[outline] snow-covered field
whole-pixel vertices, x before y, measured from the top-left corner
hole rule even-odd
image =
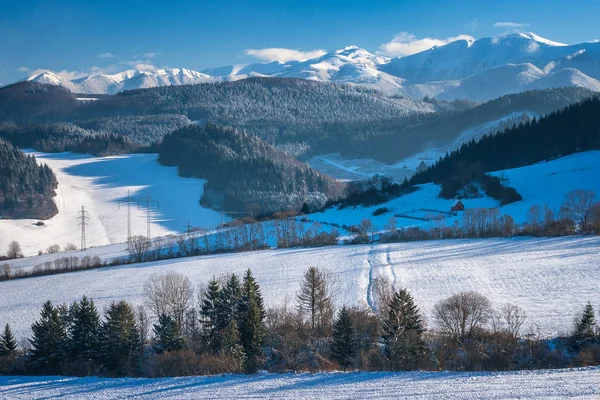
[[[524,330],[547,335],[554,335],[571,331],[573,319],[589,299],[595,305],[600,304],[599,270],[600,237],[570,237],[547,239],[515,238],[511,239],[449,240],[376,245],[338,246],[314,249],[292,249],[216,255],[113,267],[56,275],[0,282],[0,324],[10,323],[19,337],[29,335],[30,325],[37,319],[42,303],[48,299],[56,303],[70,303],[86,295],[93,298],[101,309],[116,300],[126,300],[136,304],[143,303],[143,284],[151,275],[174,271],[184,274],[195,284],[206,284],[213,276],[218,278],[230,273],[242,274],[248,267],[252,270],[261,286],[266,304],[272,306],[289,303],[292,307],[304,272],[310,265],[329,270],[335,282],[335,301],[337,305],[373,306],[372,280],[380,276],[388,278],[396,289],[405,287],[412,293],[430,325],[432,308],[436,302],[460,291],[475,290],[487,296],[496,307],[508,302],[524,307],[528,315]]]
[[[198,203],[203,191],[203,180],[178,177],[176,168],[161,166],[156,160],[157,154],[141,154],[105,157],[97,157],[67,153],[54,154],[35,152],[30,152],[42,163],[48,164],[56,174],[59,184],[54,200],[59,210],[56,216],[45,222],[45,227],[35,226],[36,220],[0,220],[0,253],[5,253],[9,241],[16,240],[20,243],[25,255],[33,255],[55,243],[63,246],[69,242],[79,247],[81,232],[77,218],[83,205],[89,217],[86,235],[88,247],[124,242],[127,236],[127,210],[123,203],[119,207],[119,201],[126,199],[129,191],[131,196],[144,197],[148,195],[159,202],[151,204],[151,236],[160,236],[185,231],[188,221],[193,226],[208,228],[214,227],[222,222],[222,215],[214,211],[200,207]],[[146,235],[146,215],[145,206],[142,202],[139,209],[137,203],[131,207],[132,235]]]
[[[566,398],[597,399],[600,395],[600,368],[548,370],[494,373],[426,372],[392,373],[352,373],[284,374],[272,374],[248,376],[235,375],[152,379],[117,379],[50,377],[0,377],[0,397],[8,399],[48,399],[52,398],[69,399],[121,399],[125,398],[148,399],[162,398],[175,399],[382,399],[497,399],[562,399]]]

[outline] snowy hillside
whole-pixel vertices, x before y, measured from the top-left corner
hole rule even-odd
[[[131,70],[112,75],[92,75],[71,81],[66,80],[51,72],[46,72],[26,79],[45,83],[63,86],[74,92],[92,94],[113,94],[123,90],[164,86],[235,80],[259,76],[298,78],[327,82],[359,84],[375,88],[389,94],[398,94],[418,99],[428,96],[448,100],[463,98],[479,101],[486,101],[502,95],[530,89],[544,89],[565,86],[577,86],[600,91],[600,43],[587,43],[568,45],[545,39],[533,33],[520,33],[476,40],[460,40],[408,56],[390,59],[369,52],[355,46],[349,46],[312,59],[300,61],[258,63],[211,68],[198,72],[186,69],[170,68],[153,71],[137,71]]]
[[[600,369],[596,368],[577,369],[472,373],[450,372],[365,373],[274,374],[249,376],[231,375],[204,377],[163,378],[159,379],[40,377],[0,377],[0,396],[17,400],[44,398],[79,399],[83,396],[105,400],[128,398],[151,399],[157,398],[180,399],[257,399],[261,398],[280,399],[416,399],[426,400],[455,399],[561,399],[565,398],[592,399],[600,396]]]
[[[434,303],[461,291],[474,290],[486,295],[496,307],[508,302],[520,305],[528,316],[523,332],[533,329],[543,335],[555,335],[570,331],[573,319],[589,299],[594,305],[600,302],[597,281],[597,255],[600,250],[600,237],[584,238],[571,237],[567,238],[540,239],[519,238],[512,239],[449,240],[376,245],[338,246],[310,249],[272,250],[196,257],[97,269],[79,272],[0,282],[0,321],[11,324],[18,336],[27,335],[44,301],[49,299],[56,303],[71,303],[85,294],[93,298],[101,309],[115,300],[126,300],[134,304],[143,303],[143,283],[154,274],[174,271],[187,275],[195,285],[232,273],[241,274],[250,267],[258,281],[267,306],[293,305],[305,270],[312,265],[330,271],[335,282],[335,304],[365,307],[374,306],[371,283],[375,277],[385,277],[397,288],[409,289],[429,322]]]
[[[600,175],[600,151],[590,151],[575,154],[554,160],[525,167],[500,171],[493,173],[508,178],[508,185],[515,188],[522,196],[523,200],[499,208],[500,212],[510,215],[520,224],[527,220],[527,212],[533,204],[541,205],[546,204],[557,214],[561,203],[568,192],[579,189],[590,189],[600,196],[600,180],[596,178]],[[339,209],[333,208],[311,215],[311,219],[323,222],[335,222],[339,224],[355,225],[365,218],[370,218],[377,229],[383,229],[392,215],[407,215],[407,218],[397,217],[398,227],[418,226],[428,227],[433,223],[427,219],[432,219],[441,212],[448,212],[455,200],[439,198],[440,186],[433,184],[423,184],[417,191],[375,206]],[[467,208],[487,207],[498,207],[498,201],[485,196],[478,198],[462,200]],[[461,221],[462,215],[445,215],[444,224],[448,226]],[[386,212],[376,216],[372,214],[379,208],[387,208]]]
[[[76,219],[83,205],[88,212],[87,241],[88,247],[124,242],[127,236],[127,210],[119,201],[127,197],[129,191],[132,196],[143,197],[148,194],[160,203],[153,203],[151,213],[151,235],[158,236],[184,231],[187,224],[207,228],[213,227],[229,219],[214,211],[200,207],[198,203],[203,191],[203,181],[198,179],[180,178],[176,168],[165,167],[157,163],[155,154],[144,154],[108,157],[96,157],[66,153],[49,154],[32,152],[40,163],[47,163],[56,174],[59,185],[54,200],[59,210],[56,216],[46,221],[43,227],[35,225],[36,220],[0,220],[0,252],[4,253],[9,242],[15,239],[20,243],[26,256],[35,254],[53,244],[58,244],[62,247],[69,242],[79,246],[81,232]],[[132,235],[146,235],[146,206],[134,204],[131,209],[132,215]]]

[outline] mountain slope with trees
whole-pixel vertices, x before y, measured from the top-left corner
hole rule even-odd
[[[26,155],[20,150],[4,140],[0,139],[0,217],[9,218],[26,218],[47,219],[55,215],[58,211],[52,199],[57,185],[56,177],[47,165],[37,165],[35,157]]]
[[[555,158],[583,151],[600,149],[600,97],[593,97],[542,118],[508,129],[501,133],[485,136],[480,140],[466,143],[459,149],[445,156],[428,169],[417,174],[410,180],[410,184],[420,184],[429,182],[442,183],[443,191],[452,195],[469,183],[481,179],[483,173],[520,167]]]
[[[317,207],[322,206],[327,199],[339,197],[342,192],[343,186],[332,179],[313,170],[309,166],[278,150],[259,138],[238,130],[207,123],[206,127],[192,125],[178,130],[166,136],[158,148],[160,164],[178,167],[181,176],[207,179],[204,195],[202,199],[203,204],[210,205],[232,211],[252,209],[259,212],[268,212],[292,208],[300,209],[304,203]]]

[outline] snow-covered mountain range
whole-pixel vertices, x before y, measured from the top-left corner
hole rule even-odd
[[[460,98],[483,101],[506,94],[531,89],[542,89],[567,86],[578,86],[600,91],[600,43],[586,43],[568,45],[545,39],[533,33],[519,33],[472,41],[460,40],[405,57],[389,58],[373,54],[354,45],[305,61],[259,63],[212,68],[199,72],[186,69],[170,68],[153,71],[139,71],[131,70],[112,75],[93,75],[69,81],[49,71],[26,79],[63,86],[74,92],[90,94],[112,94],[125,90],[160,86],[236,80],[256,76],[300,78],[328,82],[357,84],[375,88],[390,94],[397,94],[419,99],[426,96],[449,100]]]

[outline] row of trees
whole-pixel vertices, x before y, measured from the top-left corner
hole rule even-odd
[[[592,365],[600,363],[600,332],[593,307],[589,302],[575,322],[572,335],[547,341],[521,331],[527,318],[523,309],[509,303],[496,310],[485,296],[474,292],[462,292],[441,301],[433,308],[432,321],[437,330],[427,330],[422,314],[410,293],[406,289],[395,290],[384,278],[373,281],[373,301],[370,308],[342,307],[335,313],[335,283],[330,274],[311,266],[305,273],[294,307],[285,306],[266,309],[258,283],[249,269],[241,280],[234,274],[210,282],[198,289],[195,302],[193,285],[186,276],[171,272],[150,278],[144,285],[145,304],[136,308],[124,301],[114,302],[107,307],[101,317],[93,301],[85,297],[69,306],[44,303],[39,319],[32,325],[32,335],[27,344],[20,350],[8,324],[0,336],[0,372],[122,376],[168,376],[233,372],[253,372],[263,368],[273,371],[290,371],[343,369],[384,370],[444,369],[457,370],[503,370]]]

